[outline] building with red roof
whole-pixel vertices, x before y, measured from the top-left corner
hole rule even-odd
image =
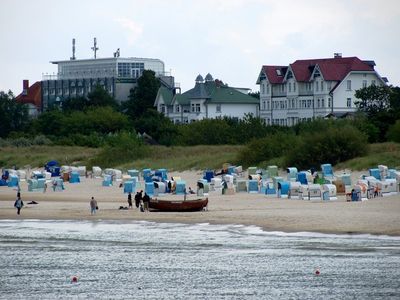
[[[287,66],[266,65],[262,66],[256,83],[260,85],[260,117],[265,120],[267,125],[273,125],[291,126],[303,121],[319,117],[338,116],[347,116],[352,114],[356,111],[355,100],[355,91],[363,87],[376,84],[383,85],[388,81],[375,71],[375,61],[361,60],[356,57],[343,57],[336,52],[333,58],[297,60]]]
[[[16,98],[16,102],[26,104],[28,105],[28,109],[29,115],[34,116],[38,115],[39,112],[40,114],[42,104],[41,89],[41,82],[36,82],[31,86],[29,86],[29,80],[23,80],[23,88],[22,93],[19,94]]]

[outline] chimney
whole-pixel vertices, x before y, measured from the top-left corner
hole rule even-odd
[[[342,53],[334,53],[334,58],[342,58]]]
[[[23,89],[22,93],[23,95],[27,95],[28,94],[29,84],[29,80],[23,80]]]

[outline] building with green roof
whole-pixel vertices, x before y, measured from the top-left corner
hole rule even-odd
[[[211,74],[207,74],[204,81],[202,76],[198,75],[195,81],[195,86],[191,89],[181,94],[179,89],[170,89],[164,86],[160,87],[154,105],[158,111],[171,119],[175,123],[188,123],[199,120],[211,118],[228,117],[242,119],[247,113],[258,117],[259,109],[259,100],[246,94],[250,89],[242,89],[230,87],[219,80],[214,80]]]

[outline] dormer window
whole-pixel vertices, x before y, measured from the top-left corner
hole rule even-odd
[[[280,69],[276,69],[276,72],[277,76],[282,76],[282,73]]]

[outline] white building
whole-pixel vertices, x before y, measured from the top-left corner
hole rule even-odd
[[[59,67],[57,74],[51,75],[43,75],[42,86],[42,98],[43,108],[45,109],[55,102],[61,103],[65,99],[85,96],[90,93],[94,86],[99,85],[106,89],[117,101],[127,101],[130,90],[136,86],[137,79],[141,76],[144,70],[153,70],[160,79],[163,84],[174,86],[173,77],[169,76],[165,76],[164,63],[158,59],[129,57],[129,58],[118,57],[106,58],[84,59],[75,59],[51,62]]]
[[[206,74],[205,81],[202,76],[198,75],[195,81],[195,87],[181,94],[178,89],[172,89],[162,86],[159,90],[154,105],[158,111],[171,119],[175,123],[189,123],[198,120],[222,117],[229,117],[241,119],[248,113],[258,117],[259,100],[244,93],[247,89],[234,88],[230,87],[218,80],[214,80],[210,74]]]
[[[256,83],[260,85],[260,117],[269,125],[291,126],[303,121],[319,117],[350,115],[356,111],[355,100],[355,90],[374,84],[383,85],[387,80],[376,72],[374,68],[374,61],[363,61],[356,57],[343,57],[336,53],[334,58],[319,59],[297,60],[292,64],[284,66],[263,65]]]

